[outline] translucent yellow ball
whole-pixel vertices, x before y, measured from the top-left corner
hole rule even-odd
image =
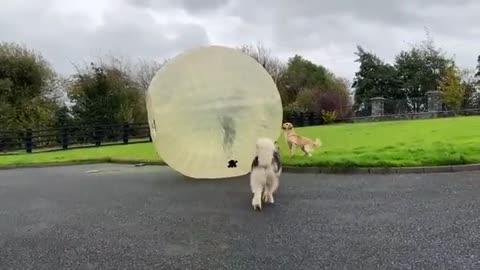
[[[158,154],[171,168],[188,177],[205,179],[235,177],[247,174],[250,170],[252,160],[255,156],[255,142],[258,137],[268,137],[275,141],[280,136],[283,111],[280,95],[270,75],[257,61],[239,50],[220,46],[211,46],[193,49],[178,55],[159,70],[152,80],[148,90],[146,100],[151,136]]]

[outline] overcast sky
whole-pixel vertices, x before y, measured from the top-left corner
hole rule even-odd
[[[191,47],[210,44],[233,46],[262,42],[281,58],[286,59],[296,53],[325,66],[337,74],[352,80],[358,65],[354,62],[357,43],[390,62],[396,53],[414,43],[425,39],[425,27],[428,28],[436,43],[454,57],[462,67],[473,68],[480,53],[480,28],[477,24],[480,11],[480,1],[455,0],[286,0],[82,0],[5,0],[0,0],[0,40],[21,42],[41,52],[60,73],[71,73],[73,68],[71,62],[80,63],[92,57],[109,53],[125,57],[163,60]]]

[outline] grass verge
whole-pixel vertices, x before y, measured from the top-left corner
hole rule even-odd
[[[282,149],[283,162],[285,166],[309,167],[313,166],[328,167],[404,167],[468,164],[480,163],[480,116],[423,120],[416,120],[347,124],[298,128],[297,133],[313,138],[318,137],[322,140],[323,146],[314,153],[313,157],[303,157],[299,149],[293,158],[288,157],[283,135],[278,139]],[[42,152],[29,154],[0,155],[0,166],[5,166],[73,162],[84,162],[92,160],[113,161],[162,162],[155,152],[153,145],[149,143],[109,146],[94,148],[73,149],[65,151]]]
[[[156,153],[152,144],[150,143],[136,143],[136,144],[108,146],[85,148],[81,148],[66,150],[62,150],[46,152],[40,152],[28,154],[27,153],[6,155],[0,155],[0,166],[29,165],[55,163],[101,161],[109,162],[110,161],[126,161],[149,162],[161,162],[163,163]]]

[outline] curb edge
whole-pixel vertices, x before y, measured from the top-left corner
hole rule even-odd
[[[463,172],[480,171],[480,163],[475,164],[453,165],[431,166],[407,167],[353,167],[349,168],[335,167],[300,167],[284,166],[282,171],[287,173],[310,174],[423,174],[430,173]],[[153,166],[168,166],[164,162],[158,161],[135,161],[127,160],[105,159],[97,159],[93,160],[85,160],[66,162],[25,164],[0,166],[0,170],[16,169],[23,168],[31,168],[54,167],[80,165],[84,165],[104,163],[117,164],[141,164]]]
[[[431,173],[464,172],[480,171],[480,163],[475,164],[452,165],[432,166],[406,167],[354,167],[350,168],[332,167],[292,167],[288,166],[283,168],[283,171],[289,173],[303,173],[326,174],[424,174]]]

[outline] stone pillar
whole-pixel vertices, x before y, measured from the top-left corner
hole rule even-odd
[[[376,97],[369,100],[372,102],[371,115],[372,116],[383,116],[384,114],[384,104],[386,99],[382,97]]]
[[[440,91],[430,91],[426,93],[428,98],[428,112],[439,112],[442,110],[442,106],[441,93]]]

